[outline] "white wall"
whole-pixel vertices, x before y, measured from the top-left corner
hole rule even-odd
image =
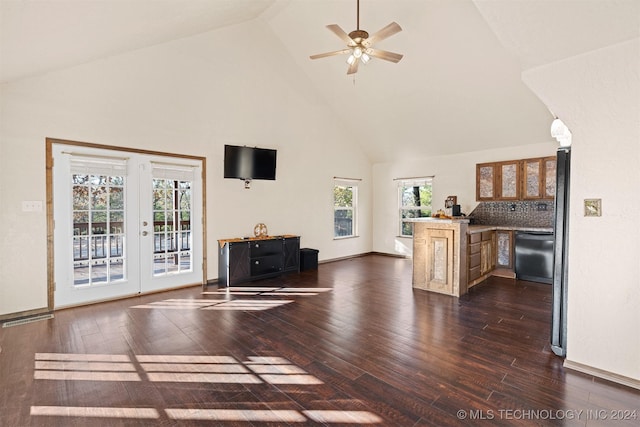
[[[22,200],[45,200],[45,137],[207,157],[207,215],[208,279],[217,278],[217,239],[251,235],[255,224],[261,221],[268,225],[270,234],[300,234],[302,247],[318,248],[320,261],[371,251],[371,181],[369,160],[348,134],[336,124],[335,118],[296,67],[269,30],[259,20],[249,23],[124,54],[0,86],[0,221],[3,238],[0,247],[0,315],[47,307],[46,212],[24,214],[21,209]],[[253,181],[251,190],[244,190],[241,180],[223,180],[223,144],[259,146],[278,149],[277,181]],[[360,178],[360,238],[333,241],[332,176]]]
[[[640,214],[640,38],[525,71],[523,78],[536,94],[566,123],[573,133],[569,234],[568,327],[567,361],[640,380]],[[602,217],[583,217],[583,199],[602,198]]]
[[[409,159],[403,162],[391,163],[381,163],[373,165],[374,213],[373,217],[374,231],[373,250],[377,252],[405,255],[412,255],[412,242],[410,238],[398,237],[399,231],[397,182],[393,179],[411,177],[434,176],[433,185],[432,210],[444,209],[444,200],[451,195],[455,195],[463,213],[469,214],[478,204],[475,200],[476,170],[477,163],[519,159],[535,157],[552,156],[556,154],[557,143],[549,141],[538,144],[518,146],[508,148],[479,151],[447,156],[441,156],[419,159]],[[550,115],[549,124],[553,120]]]

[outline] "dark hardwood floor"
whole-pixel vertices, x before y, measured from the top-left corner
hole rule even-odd
[[[374,255],[319,265],[319,269],[257,282],[229,292],[212,287],[203,294],[201,288],[191,288],[55,312],[55,318],[0,329],[0,426],[227,425],[368,425],[391,426],[505,425],[636,426],[640,423],[640,392],[562,368],[562,359],[552,354],[548,344],[551,290],[549,285],[493,278],[477,286],[461,299],[411,289],[411,260]]]

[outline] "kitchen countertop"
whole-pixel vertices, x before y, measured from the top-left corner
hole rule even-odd
[[[553,232],[553,227],[542,227],[520,226],[512,226],[490,225],[470,225],[468,228],[468,234],[472,234],[481,232],[485,231],[502,230],[518,231],[533,232]]]
[[[446,218],[424,217],[418,218],[411,218],[403,219],[403,221],[408,222],[421,222],[442,223],[469,223],[470,219],[466,217],[452,217]]]

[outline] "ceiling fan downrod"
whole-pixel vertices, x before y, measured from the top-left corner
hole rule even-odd
[[[353,31],[349,33],[349,37],[357,44],[359,44],[363,41],[367,39],[369,36],[368,32],[363,30],[360,30],[359,23],[359,0],[357,0],[357,21],[356,30]]]

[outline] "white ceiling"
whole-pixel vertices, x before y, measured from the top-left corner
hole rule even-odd
[[[251,25],[260,22],[273,31],[291,57],[291,67],[304,74],[317,91],[375,162],[401,158],[455,153],[549,141],[551,114],[519,79],[522,70],[637,37],[639,29],[640,0],[362,0],[360,7],[360,27],[372,33],[395,20],[404,30],[382,42],[377,47],[406,55],[398,64],[373,59],[353,77],[346,76],[345,56],[310,61],[309,55],[343,48],[342,41],[324,27],[328,24],[339,24],[347,33],[356,27],[356,0],[48,0],[0,0],[0,82],[6,82],[209,31],[228,25]]]

